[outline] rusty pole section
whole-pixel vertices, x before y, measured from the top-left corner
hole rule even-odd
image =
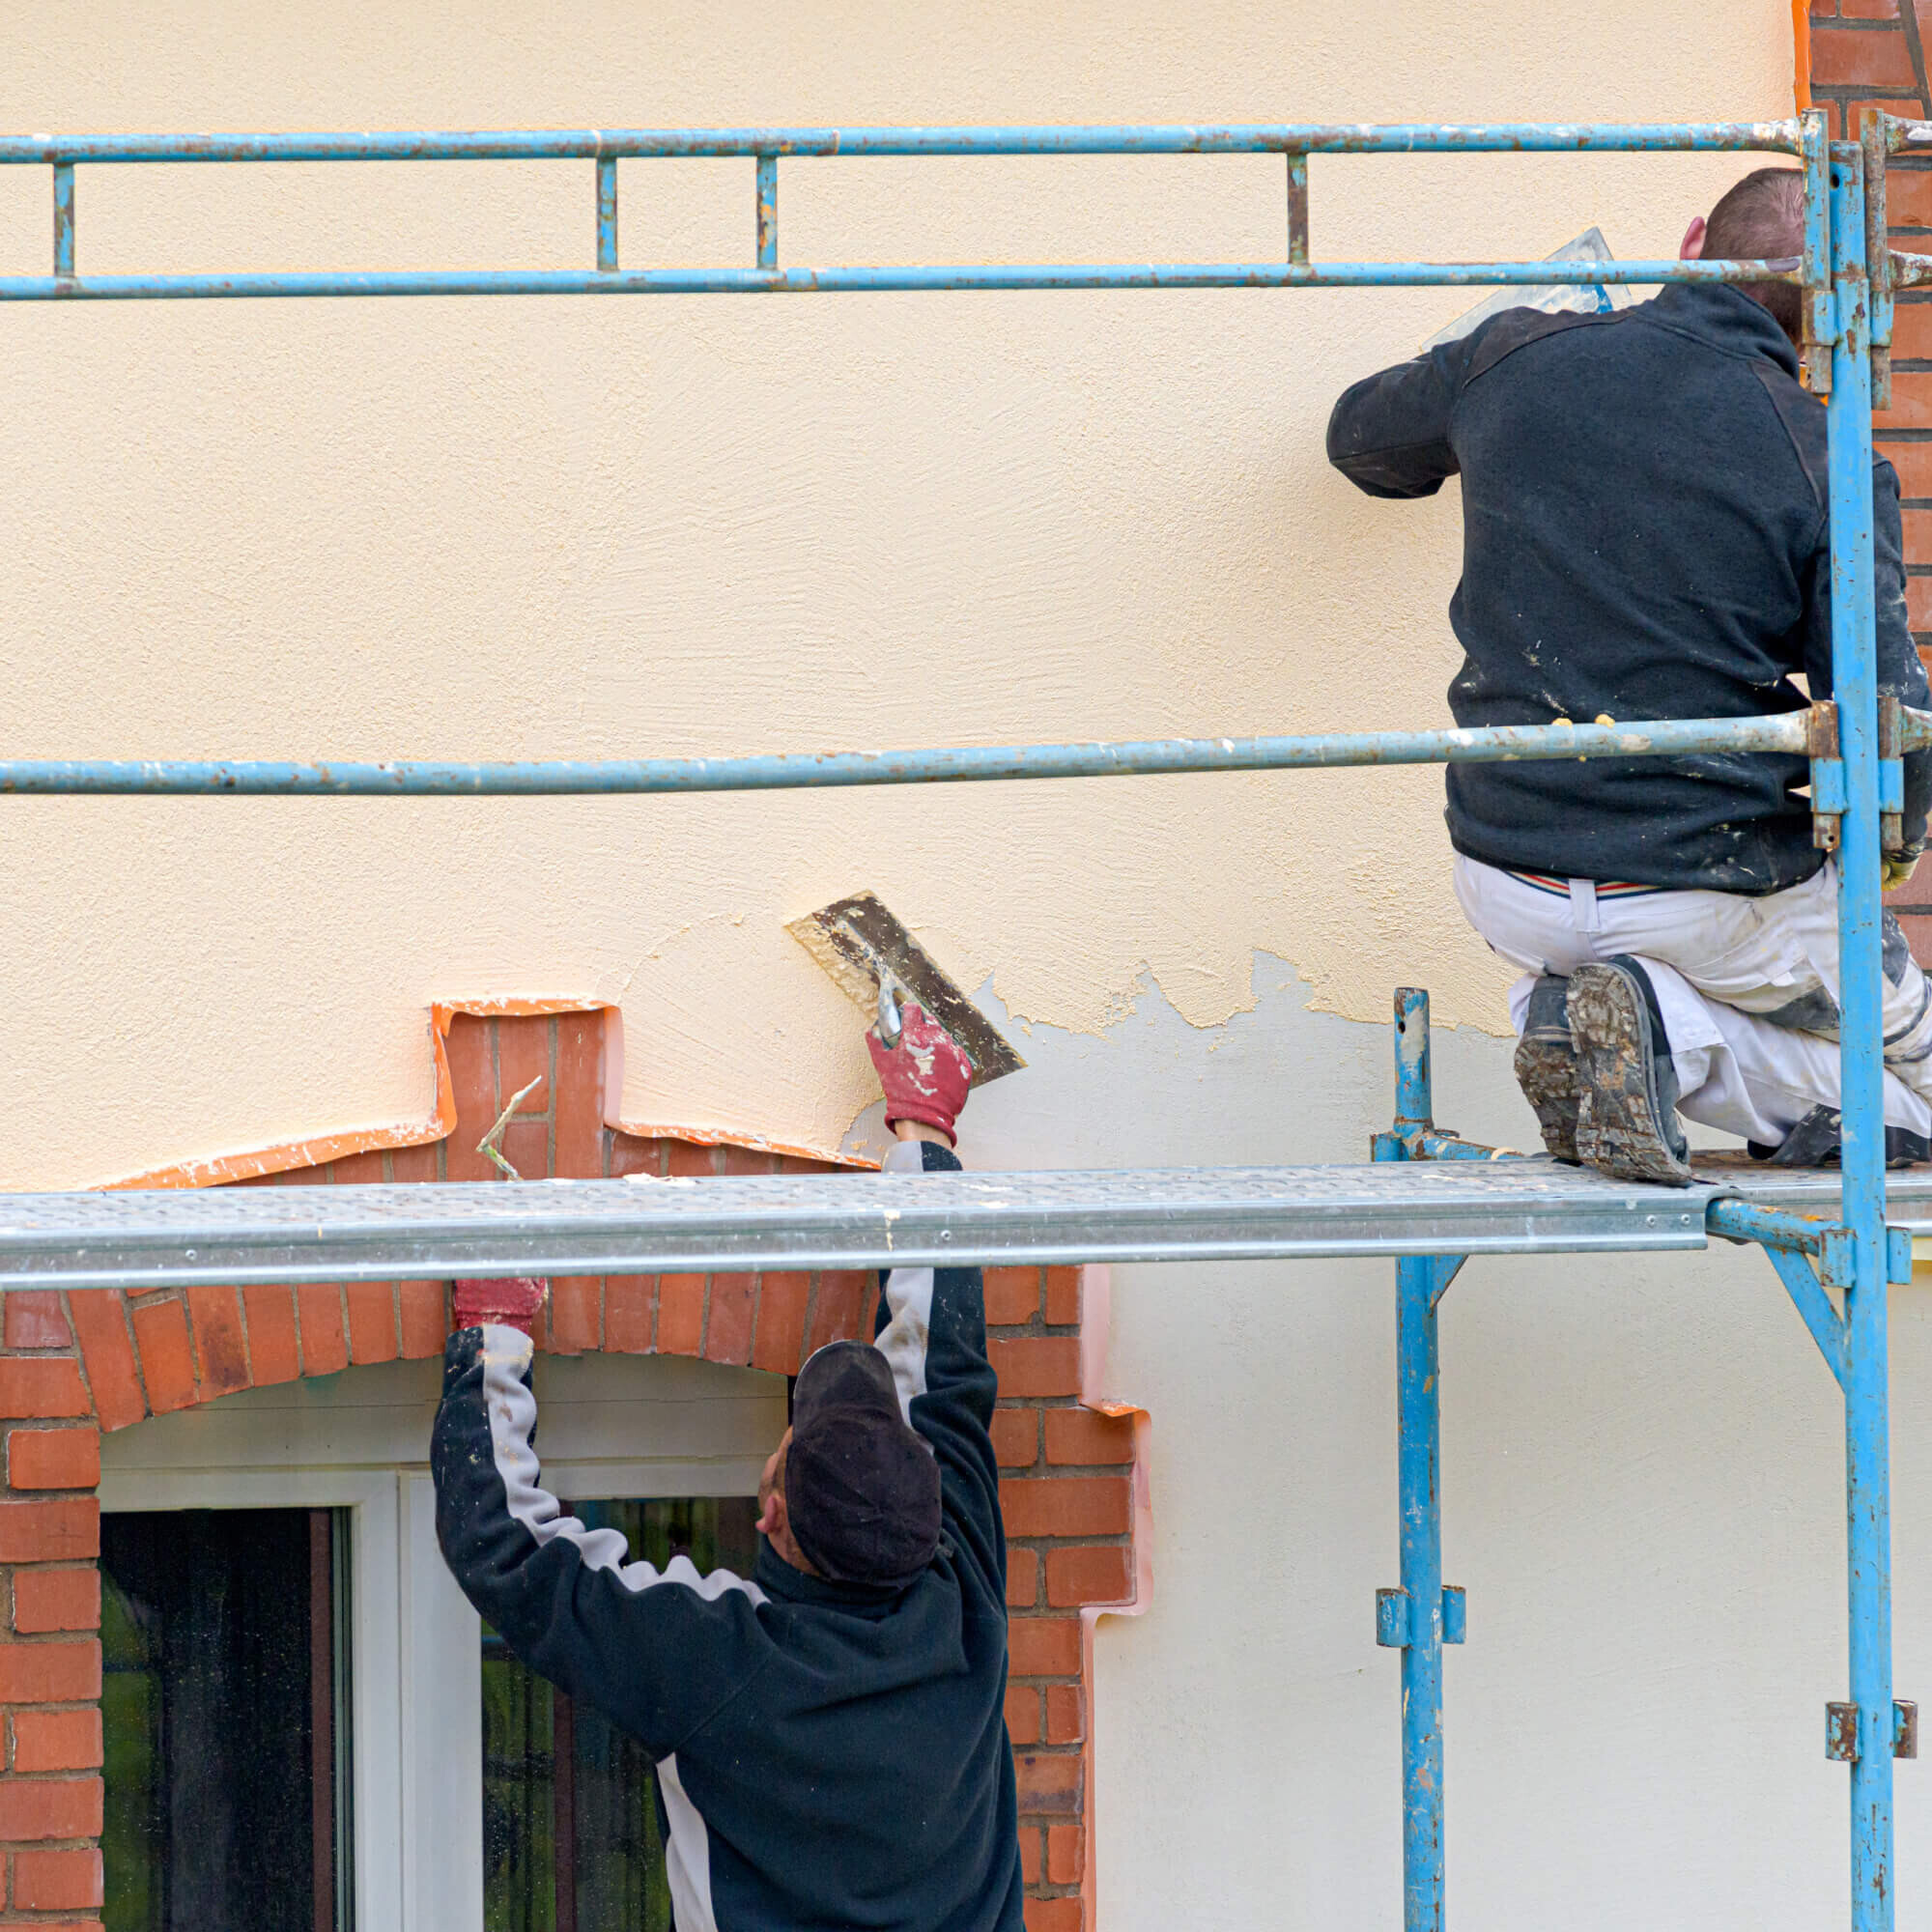
[[[53,273],[57,279],[71,279],[75,274],[75,231],[74,171],[71,162],[53,167]]]
[[[1290,153],[1287,157],[1287,194],[1289,244],[1289,263],[1305,267],[1309,261],[1309,218],[1308,156],[1302,153]]]
[[[597,204],[597,266],[600,271],[615,271],[618,267],[618,198],[617,164],[614,157],[600,157],[596,163]]]
[[[756,161],[756,259],[759,270],[777,270],[778,260],[777,155],[760,153]]]

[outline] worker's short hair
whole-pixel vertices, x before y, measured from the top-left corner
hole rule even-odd
[[[1789,167],[1763,167],[1746,175],[1721,197],[1707,218],[1704,259],[1778,260],[1798,256],[1803,246],[1804,199],[1802,171]],[[1801,289],[1787,283],[1736,284],[1768,309],[1795,344],[1801,329]]]

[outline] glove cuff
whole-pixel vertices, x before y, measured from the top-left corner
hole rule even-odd
[[[452,1283],[451,1312],[455,1328],[491,1324],[516,1328],[532,1337],[534,1324],[546,1302],[549,1282],[544,1278],[507,1277],[503,1278],[459,1278]]]
[[[889,1131],[895,1128],[901,1120],[933,1127],[947,1136],[949,1145],[956,1147],[956,1119],[933,1103],[915,1100],[895,1107],[889,1105],[885,1123]]]

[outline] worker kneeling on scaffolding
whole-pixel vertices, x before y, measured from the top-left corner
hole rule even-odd
[[[1600,315],[1507,309],[1465,335],[1353,385],[1335,406],[1327,435],[1330,460],[1370,496],[1421,497],[1461,473],[1465,560],[1450,617],[1466,658],[1449,692],[1457,724],[1477,726],[1747,716],[1798,710],[1832,692],[1827,410],[1800,385],[1798,288],[1788,284],[1671,283],[1653,300]],[[1795,1166],[1835,1162],[1839,1139],[1836,868],[1812,843],[1807,762],[1798,755],[1700,755],[1451,765],[1446,784],[1458,899],[1473,926],[1522,977],[1511,990],[1517,1074],[1551,1154],[1631,1179],[1684,1184],[1691,1178],[1678,1114],[1746,1139],[1753,1155]],[[1885,1101],[1889,1160],[1932,1152],[1932,991],[1889,913],[1884,932]],[[1742,180],[1686,232],[1682,256],[1783,261],[1802,249],[1802,174],[1762,168]],[[1883,459],[1873,464],[1879,689],[1922,707],[1928,681],[1908,634],[1897,476]],[[1932,753],[1905,758],[1905,850],[1885,868],[1888,889],[1908,876],[1924,840]]]
[[[760,1549],[752,1577],[632,1561],[618,1532],[587,1529],[542,1488],[535,1451],[530,1326],[546,1290],[538,1281],[458,1282],[432,1454],[441,1551],[464,1593],[527,1665],[639,1740],[654,1758],[668,1885],[679,1932],[790,1932],[797,1927],[870,1927],[882,1932],[1022,1932],[1014,1765],[1003,1717],[1007,1668],[1006,1558],[991,1426],[997,1382],[986,1352],[980,1269],[900,1267],[883,1278],[873,1344],[838,1341],[812,1353],[795,1380],[791,1423],[760,1478]],[[909,1005],[894,1049],[867,1036],[898,1144],[884,1163],[889,1174],[957,1170],[952,1129],[972,1074],[964,1055],[920,1007]]]

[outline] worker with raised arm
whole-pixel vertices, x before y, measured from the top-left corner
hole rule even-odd
[[[1372,497],[1422,497],[1461,475],[1464,568],[1449,612],[1465,659],[1449,691],[1456,724],[1472,727],[1795,713],[1832,691],[1827,411],[1800,384],[1796,286],[1676,282],[1646,302],[1600,315],[1507,309],[1461,338],[1354,384],[1336,404],[1327,433],[1330,461]],[[1838,1155],[1836,864],[1813,846],[1807,763],[1801,755],[1706,754],[1450,766],[1447,809],[1459,902],[1475,929],[1522,975],[1511,993],[1519,1078],[1550,1153],[1629,1179],[1683,1185],[1691,1177],[1677,1114],[1742,1136],[1756,1155],[1798,1166],[1830,1163]],[[1884,935],[1885,1106],[1890,1157],[1924,1158],[1932,1122],[1932,991],[1889,914]],[[1769,167],[1746,176],[1686,232],[1681,255],[1795,264],[1802,245],[1802,175]],[[1897,475],[1883,459],[1872,469],[1879,688],[1921,707],[1928,684],[1907,628]],[[1908,875],[1925,838],[1932,753],[1905,759],[1904,850],[1887,864],[1889,888]]]
[[[873,1343],[835,1342],[813,1352],[795,1380],[791,1422],[759,1480],[759,1554],[750,1577],[632,1560],[618,1532],[587,1529],[544,1490],[534,1447],[530,1324],[545,1293],[541,1282],[458,1282],[433,1448],[440,1548],[462,1590],[526,1664],[640,1741],[654,1760],[676,1932],[1022,1932],[1014,1764],[1003,1718],[1008,1658],[1005,1546],[990,1429],[997,1382],[987,1356],[980,1269],[899,1267],[883,1276]],[[972,1073],[964,1055],[918,1006],[905,1007],[902,1037],[891,1050],[868,1035],[896,1143],[884,1164],[889,1175],[958,1170],[953,1129]]]

